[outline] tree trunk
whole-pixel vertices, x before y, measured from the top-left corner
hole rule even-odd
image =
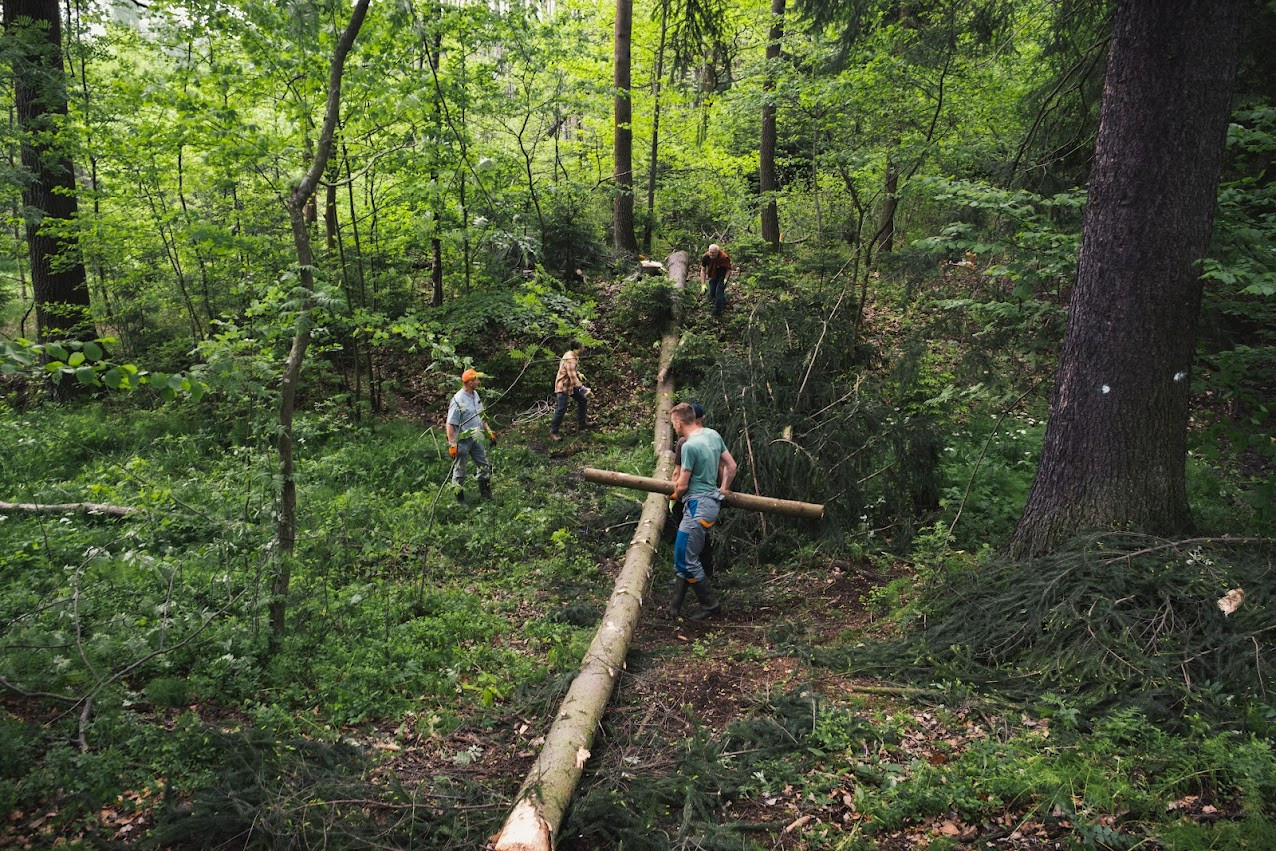
[[[646,219],[644,224],[643,251],[650,256],[655,219],[654,211],[658,163],[658,146],[661,111],[661,92],[664,64],[664,58],[668,32],[668,3],[661,3],[660,37],[658,45],[652,86],[653,94],[652,133],[650,148],[647,191],[647,202]]]
[[[298,260],[303,303],[298,310],[294,336],[282,374],[278,440],[277,444],[282,483],[275,544],[278,562],[272,584],[270,615],[273,641],[278,642],[284,636],[291,564],[297,530],[292,427],[296,401],[296,391],[312,329],[313,256],[306,219],[306,207],[314,194],[332,151],[334,134],[340,111],[340,92],[345,61],[366,15],[370,0],[356,0],[351,17],[336,46],[330,68],[324,123],[315,155],[300,183],[292,191],[286,201]]]
[[[777,202],[775,196],[778,186],[775,168],[775,154],[777,142],[776,111],[773,96],[775,86],[776,66],[779,60],[784,29],[786,0],[771,0],[771,23],[766,53],[767,62],[764,83],[765,99],[762,112],[759,159],[759,191],[762,203],[761,222],[761,237],[770,244],[772,252],[780,251],[780,231]]]
[[[82,502],[78,503],[54,504],[18,503],[0,502],[0,513],[18,512],[42,514],[56,514],[82,511],[91,515],[106,515],[118,517],[126,517],[134,514],[143,513],[141,509],[125,506],[118,506],[107,504]]]
[[[579,778],[617,677],[624,667],[627,650],[635,629],[667,511],[665,497],[654,493],[648,497],[600,626],[584,657],[584,661],[545,738],[545,744],[519,792],[514,805],[502,829],[491,844],[495,851],[552,851],[555,836]],[[679,338],[676,325],[662,340],[653,441],[657,462],[655,476],[668,480],[674,468],[669,414],[673,405],[673,384],[667,373]],[[680,251],[669,258],[670,277],[678,291],[685,286],[687,255]]]
[[[633,0],[616,0],[614,54],[614,171],[615,193],[613,205],[613,245],[619,251],[637,255],[638,249],[634,226],[634,201],[632,181],[632,138],[631,41]]]
[[[4,39],[9,52],[14,84],[14,105],[21,137],[22,185],[23,204],[27,208],[26,235],[39,339],[91,338],[90,296],[85,271],[74,237],[63,237],[50,232],[75,219],[78,211],[77,191],[72,160],[66,150],[59,150],[56,135],[68,118],[67,89],[62,57],[60,10],[56,0],[3,0]]]
[[[898,205],[899,173],[896,155],[901,143],[898,137],[891,140],[886,162],[881,219],[881,224],[877,233],[875,249],[877,254],[893,252],[895,230],[895,218]]]
[[[431,238],[431,305],[436,308],[442,307],[444,300],[443,275],[443,258],[441,234],[445,212],[445,204],[442,197],[442,193],[438,191],[439,177],[437,161],[432,164],[430,173],[432,185],[436,188],[434,194],[434,207],[433,234]],[[441,90],[436,85],[433,90],[431,121],[432,127],[440,139],[443,135],[445,106]],[[432,36],[432,49],[427,50],[427,60],[431,69],[432,78],[436,80],[440,69],[442,52],[442,34],[440,30]]]
[[[1076,534],[1093,529],[1130,529],[1164,536],[1186,532],[1192,525],[1185,489],[1186,432],[1191,366],[1202,285],[1196,262],[1207,249],[1236,67],[1241,0],[1122,0],[1117,8],[1078,267],[1041,461],[1024,513],[1007,549],[1016,558],[1049,552]]]

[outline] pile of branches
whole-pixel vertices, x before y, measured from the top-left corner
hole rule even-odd
[[[943,577],[920,597],[912,633],[900,641],[868,650],[858,661],[899,676],[930,683],[959,681],[997,690],[1015,700],[1034,700],[1049,692],[1092,714],[1133,705],[1150,717],[1171,721],[1196,713],[1222,722],[1256,720],[1271,716],[1276,699],[1272,644],[1276,639],[1276,612],[1271,603],[1276,567],[1276,539],[1203,538],[1174,541],[1129,534],[1108,534],[1084,538],[1062,552],[1024,562],[1002,560]]]
[[[938,459],[942,446],[933,421],[897,406],[908,390],[895,386],[888,371],[869,369],[876,353],[857,338],[854,300],[847,296],[832,305],[800,294],[790,301],[760,305],[751,314],[743,337],[724,348],[694,335],[686,336],[672,366],[679,386],[694,386],[686,397],[701,402],[708,412],[706,423],[721,433],[740,466],[735,489],[827,505],[824,531],[834,535],[873,532],[884,538],[906,541],[920,518],[939,506]],[[728,537],[760,543],[766,537],[782,544],[797,536],[808,540],[812,531],[727,511],[722,525]]]

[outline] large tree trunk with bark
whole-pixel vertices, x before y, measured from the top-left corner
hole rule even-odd
[[[1093,529],[1131,529],[1159,535],[1181,534],[1192,526],[1185,490],[1186,430],[1191,368],[1202,284],[1196,262],[1207,249],[1236,67],[1241,0],[1122,0],[1117,9],[1078,269],[1041,462],[1024,513],[1008,548],[1012,556],[1025,557],[1049,551],[1076,534]]]
[[[776,108],[772,98],[775,85],[776,68],[781,52],[781,42],[783,37],[786,0],[771,0],[771,23],[766,51],[767,63],[764,82],[764,92],[766,99],[763,104],[760,136],[759,189],[762,204],[761,221],[761,235],[775,253],[780,250],[780,231],[777,202],[775,196],[778,186],[775,167],[775,155],[777,143]]]
[[[551,851],[557,831],[580,776],[602,716],[625,660],[637,621],[667,512],[666,498],[654,492],[645,501],[640,520],[597,633],[546,737],[544,746],[518,794],[516,801],[501,831],[491,840],[494,851]],[[673,471],[672,436],[668,420],[673,404],[673,385],[667,374],[678,343],[677,316],[674,328],[662,338],[653,443],[657,464],[654,476],[668,480]],[[688,258],[685,252],[677,252],[668,259],[669,276],[678,291],[685,285]]]
[[[631,41],[633,0],[617,0],[614,36],[614,171],[615,193],[613,205],[613,245],[618,250],[637,255],[638,249],[634,225],[634,205],[632,163]]]
[[[306,217],[306,208],[313,197],[332,151],[334,134],[340,111],[340,93],[345,61],[364,20],[370,0],[356,0],[350,19],[338,42],[331,60],[324,121],[315,155],[301,181],[292,191],[286,201],[299,265],[301,304],[298,310],[293,341],[282,373],[277,447],[282,481],[275,545],[278,560],[272,582],[270,613],[272,640],[277,641],[284,635],[292,555],[294,551],[297,528],[292,428],[296,402],[296,391],[312,332],[313,256]]]
[[[74,237],[57,235],[56,231],[72,222],[79,211],[73,165],[66,142],[56,138],[68,115],[66,80],[63,67],[60,12],[57,0],[3,0],[4,37],[12,65],[15,111],[21,135],[22,193],[26,213],[26,235],[37,321],[37,334],[40,339],[89,338],[94,336],[89,312],[90,298],[85,270]]]

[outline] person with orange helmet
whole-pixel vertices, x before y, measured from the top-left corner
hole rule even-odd
[[[467,460],[473,460],[477,468],[476,476],[481,497],[488,500],[492,495],[490,482],[491,470],[481,438],[485,435],[492,445],[496,444],[496,434],[482,416],[484,408],[478,392],[482,380],[486,375],[470,367],[461,374],[462,388],[455,393],[451,400],[447,414],[446,427],[449,455],[454,461],[452,480],[458,502],[464,504],[466,500],[464,488],[467,469]]]

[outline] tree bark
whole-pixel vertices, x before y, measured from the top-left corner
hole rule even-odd
[[[496,851],[552,851],[554,839],[579,778],[618,675],[624,667],[627,650],[635,629],[667,511],[664,497],[654,493],[648,497],[599,629],[545,739],[545,744],[521,788],[508,818],[490,845]],[[679,335],[676,327],[664,336],[658,378],[653,447],[657,460],[655,476],[669,479],[674,467],[669,414],[673,405],[673,385],[668,373]],[[677,290],[684,288],[688,258],[684,251],[669,257],[672,282]],[[681,270],[677,278],[671,270]]]
[[[277,445],[282,483],[275,542],[278,562],[272,584],[270,615],[273,640],[277,642],[285,632],[288,589],[297,528],[292,429],[296,400],[296,392],[306,351],[310,342],[313,323],[311,312],[314,283],[313,256],[306,219],[306,207],[315,192],[332,150],[334,133],[340,112],[340,93],[345,61],[364,20],[370,0],[356,0],[350,20],[338,41],[331,61],[324,122],[315,154],[305,175],[286,200],[299,267],[300,285],[303,302],[298,311],[293,341],[282,374],[278,441]]]
[[[899,180],[899,170],[896,158],[901,142],[897,136],[891,140],[886,160],[881,219],[881,224],[876,235],[875,254],[889,253],[893,251],[895,231],[895,221],[898,204]]]
[[[634,201],[632,181],[632,134],[631,43],[633,0],[617,0],[614,33],[614,171],[615,193],[613,204],[613,245],[619,251],[637,255],[638,249],[634,226]]]
[[[1192,528],[1185,483],[1186,433],[1191,367],[1202,286],[1196,262],[1207,249],[1237,60],[1241,0],[1122,1],[1117,8],[1078,268],[1040,465],[1025,510],[1007,549],[1013,557],[1027,557],[1053,550],[1072,536],[1093,529],[1136,530],[1166,537]]]
[[[57,0],[3,0],[4,39],[10,52],[14,85],[14,105],[21,137],[22,195],[26,211],[26,234],[39,340],[94,337],[89,309],[90,296],[84,267],[75,237],[57,235],[56,230],[73,222],[78,212],[78,198],[73,163],[64,143],[56,137],[69,116],[61,37],[61,16]]]
[[[776,110],[773,98],[775,85],[776,65],[780,57],[786,6],[786,0],[771,0],[771,23],[766,51],[766,69],[763,87],[765,100],[763,106],[760,139],[759,178],[759,191],[762,201],[761,224],[761,237],[770,244],[772,252],[780,251],[780,231],[777,202],[775,196],[778,186],[775,168],[775,154],[777,142]]]
[[[725,505],[751,510],[817,520],[822,519],[825,509],[824,505],[762,496],[731,491],[726,496]],[[587,481],[612,486],[657,493],[668,496],[673,492],[674,484],[666,479],[644,477],[612,471],[587,467],[582,469],[582,477]]]

